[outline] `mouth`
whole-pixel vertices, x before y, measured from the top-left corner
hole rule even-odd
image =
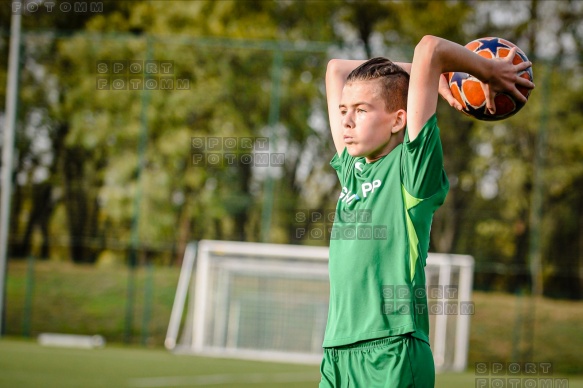
[[[355,143],[353,138],[352,137],[344,136],[344,138],[343,139],[345,144],[350,145]]]

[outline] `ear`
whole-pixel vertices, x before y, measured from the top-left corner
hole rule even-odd
[[[395,112],[395,119],[391,132],[393,133],[397,133],[405,128],[407,119],[407,113],[404,109],[400,109]]]

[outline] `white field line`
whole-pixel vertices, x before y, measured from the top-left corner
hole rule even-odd
[[[242,384],[273,383],[280,383],[310,381],[319,381],[320,377],[319,373],[310,372],[294,373],[289,372],[285,373],[276,373],[272,374],[266,373],[234,374],[223,374],[192,376],[172,376],[162,377],[140,378],[131,379],[128,384],[132,387],[146,388],[155,387],[172,387],[206,385],[216,385],[233,383]]]

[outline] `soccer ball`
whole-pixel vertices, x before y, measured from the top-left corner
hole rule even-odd
[[[503,93],[498,93],[495,97],[496,113],[493,115],[488,112],[486,108],[486,101],[481,82],[475,77],[469,74],[461,72],[451,72],[448,76],[450,90],[455,98],[460,102],[463,108],[462,112],[477,119],[487,121],[493,121],[505,119],[517,113],[525,104],[517,101],[510,95]],[[507,40],[495,37],[486,37],[469,42],[465,47],[481,56],[489,59],[506,57],[511,49],[517,46]],[[514,65],[529,60],[521,49],[517,47],[517,54],[513,60]],[[533,76],[532,67],[529,67],[518,75],[533,82]],[[528,98],[530,94],[530,89],[518,86],[519,91]]]

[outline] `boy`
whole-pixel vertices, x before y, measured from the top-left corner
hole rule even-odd
[[[435,112],[439,93],[456,109],[462,109],[450,92],[443,74],[450,71],[463,71],[474,75],[486,84],[487,108],[494,113],[494,97],[497,92],[509,93],[522,102],[526,98],[518,91],[517,85],[533,88],[534,84],[518,76],[530,63],[512,64],[515,50],[503,59],[485,59],[459,45],[437,37],[425,36],[416,47],[412,64],[394,64],[381,57],[369,61],[333,60],[328,64],[326,79],[327,98],[332,135],[337,152],[330,164],[336,169],[342,187],[330,243],[330,304],[325,335],[320,387],[394,388],[403,387],[433,387],[435,378],[433,358],[429,345],[429,328],[424,269],[433,214],[445,199],[449,186],[443,167],[443,156]]]

